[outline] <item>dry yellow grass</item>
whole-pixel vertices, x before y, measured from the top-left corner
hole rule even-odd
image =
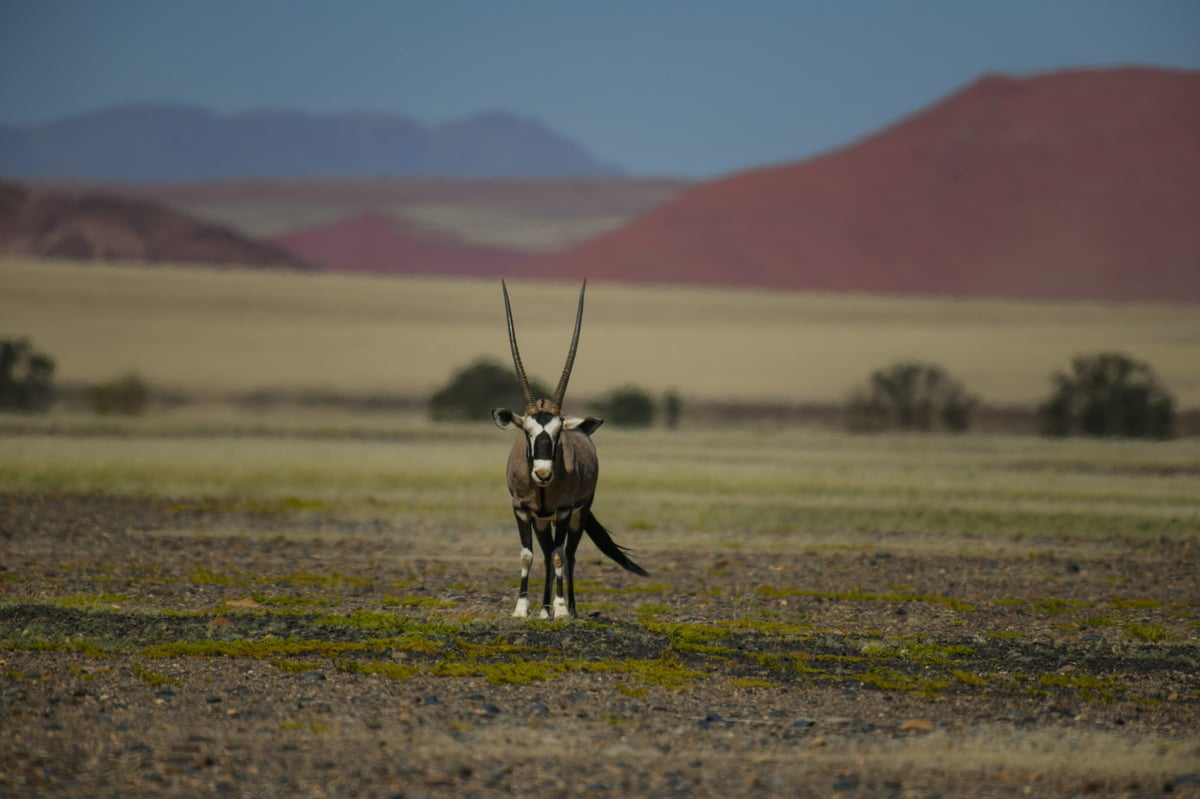
[[[689,551],[699,546],[761,552],[877,541],[880,530],[904,530],[909,536],[903,546],[923,551],[1025,547],[1028,541],[1082,541],[1094,557],[1105,540],[1200,538],[1200,497],[1194,489],[1200,465],[1200,439],[1158,442],[973,435],[861,435],[817,429],[632,430],[606,425],[596,436],[603,466],[597,513],[638,547]],[[0,416],[0,485],[9,491],[131,495],[299,498],[372,514],[389,507],[410,529],[439,530],[437,541],[421,545],[444,554],[472,536],[512,524],[503,466],[514,434],[496,430],[485,417],[462,425],[334,412],[293,417],[247,413],[213,416],[187,411],[120,420],[58,413],[33,419]],[[507,547],[507,537],[487,540]]]
[[[199,268],[92,265],[0,258],[0,336],[25,335],[58,360],[61,381],[97,381],[134,369],[154,384],[213,394],[268,388],[325,388],[347,393],[425,394],[480,354],[508,360],[501,298],[497,281],[297,274]],[[797,402],[839,401],[874,368],[905,357],[927,360],[944,366],[990,403],[1034,403],[1049,391],[1049,375],[1077,353],[1116,349],[1151,362],[1184,407],[1200,406],[1200,307],[898,298],[595,284],[589,288],[587,313],[571,392],[578,399],[631,382],[659,392],[673,387],[689,398]],[[578,288],[570,284],[515,281],[510,287],[524,359],[531,373],[553,381],[566,353]]]

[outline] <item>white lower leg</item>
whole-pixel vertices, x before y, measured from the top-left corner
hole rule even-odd
[[[524,618],[528,616],[529,606],[528,597],[524,594],[527,590],[529,572],[533,559],[533,553],[530,549],[523,547],[521,553],[521,594],[518,599],[513,614],[514,617],[519,617]]]
[[[563,592],[564,569],[563,562],[563,552],[561,548],[556,548],[553,553],[553,559],[555,570],[555,581],[556,585],[554,603],[554,619],[564,618],[569,616],[567,605]]]

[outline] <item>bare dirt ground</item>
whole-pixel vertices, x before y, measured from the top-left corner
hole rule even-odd
[[[1200,796],[1200,554],[1193,543],[1160,539],[1085,542],[961,540],[946,547],[901,533],[736,549],[675,533],[635,554],[653,576],[648,580],[618,570],[584,544],[579,570],[581,618],[568,624],[511,619],[517,565],[515,531],[474,541],[451,530],[408,530],[401,518],[331,515],[294,506],[148,498],[0,494],[0,794],[7,796],[539,796]]]

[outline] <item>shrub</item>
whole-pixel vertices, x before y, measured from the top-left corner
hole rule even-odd
[[[670,429],[675,429],[678,427],[682,413],[682,400],[678,392],[672,389],[667,391],[663,397],[662,403],[665,425]]]
[[[30,413],[47,411],[54,400],[53,379],[56,364],[52,358],[42,353],[35,351],[27,338],[0,340],[0,410]]]
[[[655,412],[654,401],[649,393],[635,386],[626,386],[614,390],[594,401],[591,407],[592,412],[616,425],[634,427],[646,427],[653,423]]]
[[[506,366],[493,359],[484,357],[457,371],[446,385],[433,394],[428,402],[432,419],[441,421],[456,420],[472,420],[487,418],[493,408],[504,407],[523,412],[525,405],[516,376],[511,366]],[[545,385],[530,377],[530,386],[536,398],[550,397],[551,392]]]
[[[1037,408],[1042,434],[1050,436],[1067,436],[1074,435],[1138,437],[1164,439],[1174,436],[1175,408],[1174,401],[1150,366],[1122,354],[1109,352],[1074,357],[1069,373],[1057,372],[1052,376],[1053,388],[1051,395]]]
[[[866,387],[857,389],[847,404],[847,424],[851,429],[860,431],[905,430],[929,431],[941,429],[953,432],[961,432],[969,429],[977,399],[966,392],[961,384],[938,366],[919,362],[899,362],[889,367],[875,370],[869,377]]]
[[[139,415],[144,412],[149,400],[150,392],[148,384],[135,373],[131,372],[107,382],[94,385],[86,392],[87,400],[92,411],[99,414],[130,415]]]

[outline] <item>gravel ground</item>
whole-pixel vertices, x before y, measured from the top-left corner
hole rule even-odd
[[[410,531],[398,519],[351,517],[199,499],[0,494],[0,794],[7,796],[486,796],[515,793],[539,796],[1022,796],[1027,795],[1200,796],[1200,554],[1192,542],[1111,540],[1100,543],[962,540],[954,547],[899,533],[855,538],[842,548],[808,535],[787,553],[772,547],[719,548],[677,533],[637,552],[649,580],[620,571],[584,545],[579,569],[581,618],[568,624],[511,619],[517,563],[514,533],[498,531],[484,542],[450,531]]]

